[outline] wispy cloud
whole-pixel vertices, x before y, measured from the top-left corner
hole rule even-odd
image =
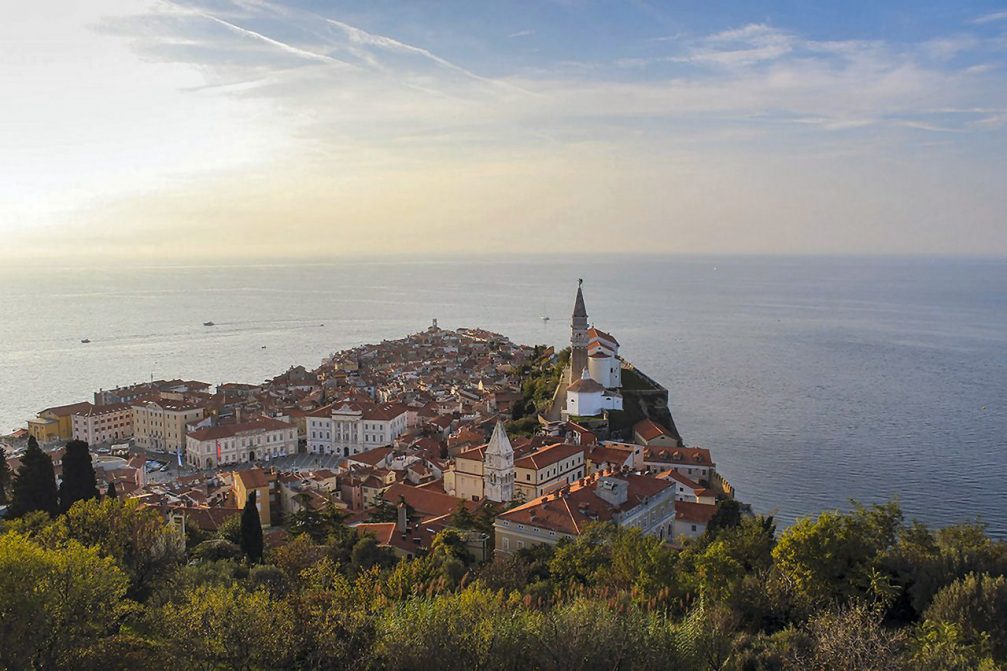
[[[296,47],[255,31],[236,25],[206,12],[192,11],[192,14],[223,26],[241,35],[256,39],[273,46],[287,53],[328,64],[349,67],[354,67],[345,62],[327,55]]]
[[[1007,11],[999,11],[980,16],[970,20],[968,23],[978,25],[1007,20]]]
[[[531,36],[535,34],[534,30],[527,29],[515,32],[508,35],[508,38],[518,38]]]

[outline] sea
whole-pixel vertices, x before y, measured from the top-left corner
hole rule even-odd
[[[711,449],[718,468],[756,512],[774,515],[781,527],[822,511],[898,499],[907,517],[938,526],[980,520],[995,537],[1007,536],[1007,259],[788,257],[533,256],[518,258],[476,256],[459,259],[370,259],[118,267],[19,265],[0,268],[0,432],[21,426],[41,408],[91,399],[95,390],[159,377],[258,383],[298,364],[313,368],[334,351],[426,329],[435,318],[442,328],[480,327],[503,333],[519,343],[565,345],[578,278],[583,280],[590,322],[618,337],[622,355],[669,389],[671,410],[686,443]]]

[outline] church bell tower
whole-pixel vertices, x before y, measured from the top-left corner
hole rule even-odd
[[[484,494],[486,499],[497,502],[508,502],[514,500],[514,453],[502,422],[498,420],[489,443],[484,453]]]
[[[580,379],[587,366],[588,324],[588,317],[582,292],[583,279],[578,279],[578,286],[571,323],[571,342],[570,375],[569,383],[573,383]]]

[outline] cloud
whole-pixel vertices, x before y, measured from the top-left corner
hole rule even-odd
[[[267,0],[176,0],[107,21],[102,29],[140,54],[145,67],[185,71],[166,97],[187,127],[204,129],[203,108],[219,108],[213,125],[183,146],[200,145],[203,155],[228,157],[259,137],[264,147],[239,163],[174,171],[155,185],[92,198],[64,211],[83,223],[75,244],[86,245],[89,230],[104,230],[101,244],[127,253],[132,239],[181,254],[205,239],[206,254],[257,249],[306,254],[321,248],[364,251],[477,250],[481,240],[503,247],[553,226],[587,249],[609,240],[612,222],[620,222],[626,250],[667,249],[680,242],[693,252],[723,249],[751,222],[769,222],[765,240],[745,237],[743,247],[771,252],[772,246],[817,250],[814,238],[798,230],[803,217],[824,216],[810,194],[836,210],[824,219],[837,227],[845,216],[882,226],[885,213],[905,223],[954,213],[920,184],[936,171],[959,170],[973,181],[954,187],[982,202],[1002,202],[999,190],[976,191],[1005,174],[1001,162],[954,162],[1002,146],[1007,104],[1000,55],[978,37],[956,33],[916,42],[816,39],[771,23],[753,23],[671,40],[639,39],[622,49],[586,51],[582,62],[540,60],[511,68],[485,60],[501,37],[491,29],[482,42],[469,25],[406,27],[357,15],[323,15]],[[136,160],[138,174],[158,161],[149,141],[136,145],[150,161]],[[838,249],[842,242],[817,221],[806,224]],[[897,195],[914,199],[910,206],[885,201]],[[858,239],[889,245],[867,230]],[[176,147],[175,134],[152,146]],[[115,222],[133,222],[119,235]],[[974,202],[948,195],[947,203]],[[222,141],[221,127],[235,133]]]
[[[507,38],[518,38],[531,36],[535,34],[535,30],[526,29],[509,34]]]
[[[986,24],[999,21],[1007,20],[1007,11],[999,11],[980,16],[970,20],[968,23],[976,25]]]

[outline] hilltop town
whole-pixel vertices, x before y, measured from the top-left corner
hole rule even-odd
[[[459,516],[477,516],[485,522],[459,531],[473,555],[480,559],[579,536],[591,522],[606,521],[639,529],[672,545],[702,535],[722,501],[732,501],[736,493],[719,472],[709,449],[685,446],[670,413],[667,390],[622,356],[617,337],[590,324],[582,287],[577,284],[568,349],[516,344],[503,335],[476,328],[442,329],[435,319],[429,328],[406,337],[336,352],[311,371],[299,365],[260,383],[159,380],[96,391],[92,400],[43,409],[17,434],[7,437],[9,467],[16,472],[27,439],[34,439],[50,454],[59,480],[64,443],[73,439],[88,443],[100,485],[157,510],[171,523],[213,533],[242,511],[253,492],[267,543],[278,546],[289,540],[289,523],[303,512],[336,511],[360,533],[372,535],[381,546],[407,558],[426,551],[439,531],[459,527]]]

